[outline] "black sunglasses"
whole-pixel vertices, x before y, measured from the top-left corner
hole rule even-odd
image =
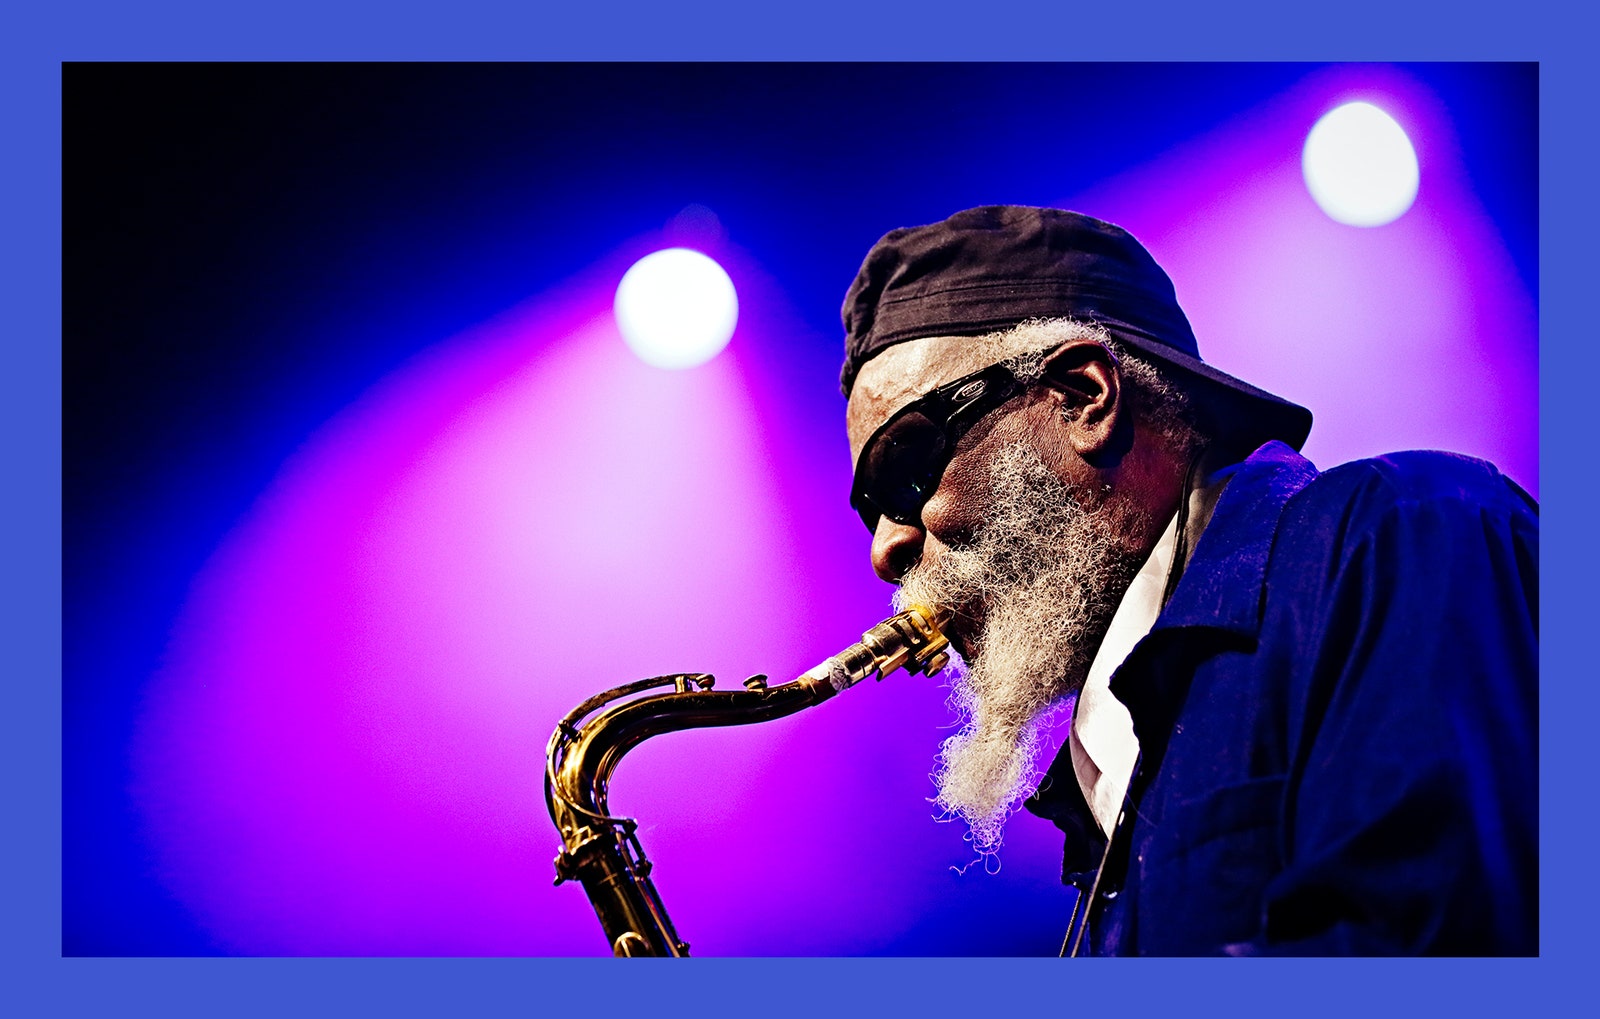
[[[919,524],[922,507],[933,496],[962,436],[978,421],[1028,387],[1002,362],[949,382],[904,406],[875,430],[862,449],[855,470],[850,501],[870,531],[875,532],[881,515],[908,526]]]

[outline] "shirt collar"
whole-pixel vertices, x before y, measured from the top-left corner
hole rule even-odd
[[[1110,678],[1134,647],[1149,631],[1161,612],[1161,601],[1177,547],[1177,519],[1175,515],[1123,596],[1103,638],[1074,705],[1068,740],[1073,770],[1103,832],[1111,830],[1138,756],[1138,744],[1127,709],[1110,693]]]

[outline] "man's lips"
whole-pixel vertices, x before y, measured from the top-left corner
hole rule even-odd
[[[976,652],[973,643],[968,640],[965,634],[959,631],[952,631],[947,633],[952,646],[964,661],[970,662]]]
[[[945,634],[962,659],[970,664],[981,649],[981,636],[983,632],[983,621],[980,613],[967,609],[956,611],[945,628]]]

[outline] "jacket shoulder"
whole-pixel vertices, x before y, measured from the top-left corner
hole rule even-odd
[[[1397,452],[1346,463],[1321,473],[1292,499],[1285,510],[1296,514],[1325,513],[1339,506],[1347,513],[1382,513],[1409,505],[1442,504],[1521,515],[1538,513],[1537,502],[1490,462],[1454,453],[1427,450]]]

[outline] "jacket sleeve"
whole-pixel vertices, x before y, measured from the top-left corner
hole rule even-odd
[[[1280,848],[1284,867],[1265,890],[1260,936],[1229,949],[1239,954],[1529,954],[1537,952],[1537,516],[1529,498],[1496,474],[1490,486],[1436,485],[1423,493],[1401,490],[1377,473],[1333,527],[1340,533],[1320,570],[1305,570],[1293,582],[1317,591],[1318,597],[1298,600],[1297,641],[1302,650],[1289,707],[1290,757]]]

